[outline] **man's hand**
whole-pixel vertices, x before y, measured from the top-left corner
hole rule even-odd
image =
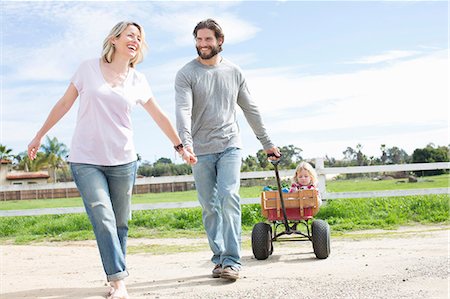
[[[181,152],[182,159],[187,163],[187,164],[192,165],[196,164],[197,160],[197,158],[193,151],[191,147],[185,147]]]
[[[280,153],[279,149],[275,146],[271,148],[264,151],[269,155],[268,159],[273,161],[275,160],[279,160],[281,156],[281,151]]]

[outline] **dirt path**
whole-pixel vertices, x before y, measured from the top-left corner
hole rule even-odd
[[[448,287],[449,227],[419,226],[402,228],[396,231],[376,231],[357,233],[350,237],[332,238],[331,254],[327,260],[316,260],[310,242],[276,242],[274,254],[265,261],[255,261],[249,248],[243,249],[243,262],[245,266],[241,272],[242,278],[234,283],[210,278],[210,272],[213,265],[209,262],[210,254],[205,240],[129,240],[130,249],[159,244],[171,249],[173,245],[193,246],[201,251],[159,255],[148,253],[135,253],[128,256],[130,275],[126,282],[132,298],[319,298],[449,298]],[[95,244],[89,241],[25,246],[3,245],[1,249],[1,298],[9,299],[32,298],[56,298],[60,299],[79,298],[103,298],[106,291],[104,276]]]

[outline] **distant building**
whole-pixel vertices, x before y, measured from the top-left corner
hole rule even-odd
[[[20,185],[39,184],[43,184],[47,183],[47,182],[50,177],[47,171],[32,172],[14,171],[11,170],[11,160],[2,159],[0,162],[0,185]]]

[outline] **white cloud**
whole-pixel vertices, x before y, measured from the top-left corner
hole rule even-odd
[[[393,51],[388,51],[384,53],[377,55],[365,57],[364,57],[348,63],[365,64],[374,64],[396,60],[398,59],[410,57],[419,54],[419,52],[415,51],[411,51],[391,50]]]
[[[328,154],[338,158],[345,147],[361,143],[367,151],[379,154],[379,144],[384,143],[388,146],[399,146],[407,150],[434,142],[439,145],[448,144],[448,127],[443,129],[442,124],[448,124],[448,52],[425,46],[418,51],[393,50],[354,60],[360,70],[311,76],[302,74],[303,66],[249,69],[248,66],[257,63],[258,53],[245,53],[228,58],[244,68],[251,91],[261,110],[271,136],[278,145],[293,144],[304,149],[304,156],[309,157]],[[17,2],[3,3],[3,73],[2,142],[18,152],[29,140],[44,120],[50,109],[66,88],[70,77],[82,59],[99,56],[103,39],[114,24],[122,19],[131,19],[143,24],[151,41],[151,52],[139,69],[147,75],[162,107],[170,116],[174,116],[173,82],[176,71],[195,56],[192,30],[198,21],[207,17],[216,18],[225,31],[226,44],[234,44],[253,38],[260,30],[258,26],[237,16],[237,2],[154,2],[86,2]],[[149,122],[142,131],[142,122],[148,121],[148,116],[138,108],[136,123],[136,144],[139,150],[148,151],[150,140],[156,140],[157,145],[165,137]],[[50,133],[69,145],[76,109],[72,109],[71,114],[59,123]],[[180,58],[155,66],[148,66],[152,51],[164,52],[188,47],[191,52],[179,51]],[[254,154],[261,147],[249,127],[241,122],[246,152]],[[159,157],[168,151],[152,144],[152,152]],[[53,86],[42,84],[46,80],[54,82]],[[51,37],[40,32],[53,32]]]
[[[147,32],[164,35],[164,43],[150,44],[151,50],[162,51],[176,47],[194,46],[192,32],[197,22],[207,17],[216,18],[226,33],[226,44],[234,44],[253,38],[260,29],[226,10],[237,3],[224,3],[216,4],[193,2],[170,3],[158,2],[117,2],[112,5],[106,2],[65,2],[61,3],[53,2],[42,2],[32,3],[16,2],[5,5],[5,15],[6,25],[4,31],[8,40],[18,36],[27,40],[26,46],[16,43],[9,42],[2,45],[3,57],[8,57],[3,63],[9,69],[8,80],[34,80],[43,81],[47,80],[66,81],[82,60],[100,55],[103,40],[113,25],[122,20],[136,20],[143,25]],[[17,21],[29,24],[39,23],[36,27],[45,26],[51,26],[55,35],[39,35],[40,31],[30,33],[29,28],[22,33],[18,27]]]
[[[341,74],[334,74],[314,76],[299,76],[291,69],[287,68],[270,70],[266,69],[262,70],[258,69],[247,72],[250,89],[261,110],[272,138],[280,145],[293,144],[304,149],[308,157],[327,154],[339,158],[346,146],[354,147],[360,142],[373,155],[379,155],[379,147],[382,143],[401,147],[411,151],[415,148],[434,142],[439,145],[449,144],[448,117],[448,62],[447,51],[441,51],[376,68],[372,68]],[[246,126],[241,126],[248,138],[252,139],[252,134]],[[256,145],[248,144],[250,151]],[[339,133],[337,137],[332,135]]]
[[[225,33],[225,42],[228,44],[236,44],[253,38],[260,29],[257,27],[245,21],[233,14],[224,10],[222,6],[218,5],[211,6],[203,5],[199,7],[197,3],[196,7],[186,9],[172,12],[167,12],[157,13],[152,16],[149,21],[151,25],[174,36],[173,40],[173,44],[169,43],[161,44],[154,46],[159,50],[163,50],[175,46],[182,47],[194,45],[194,38],[192,32],[198,22],[207,18],[213,18],[219,23]],[[177,23],[172,21],[177,19]]]
[[[307,120],[314,120],[314,127],[325,129],[331,127],[336,128],[351,127],[357,125],[413,122],[424,123],[438,119],[442,120],[448,117],[448,111],[442,108],[448,105],[448,92],[447,88],[448,76],[446,65],[448,63],[446,51],[437,51],[427,56],[423,56],[382,67],[356,71],[344,74],[336,74],[313,76],[297,76],[293,71],[276,69],[272,71],[256,69],[248,73],[248,79],[252,93],[265,113],[274,113],[287,110],[297,111],[300,118]],[[323,115],[310,117],[302,113],[302,109],[307,109],[310,105],[318,106],[322,105]],[[293,126],[285,125],[282,129],[293,130]]]

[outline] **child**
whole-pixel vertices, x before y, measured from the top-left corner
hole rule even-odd
[[[312,165],[307,162],[302,161],[297,167],[293,178],[293,182],[289,191],[290,193],[295,192],[302,190],[318,190],[318,183],[317,174],[315,170]],[[322,201],[318,192],[319,205],[321,205]]]

